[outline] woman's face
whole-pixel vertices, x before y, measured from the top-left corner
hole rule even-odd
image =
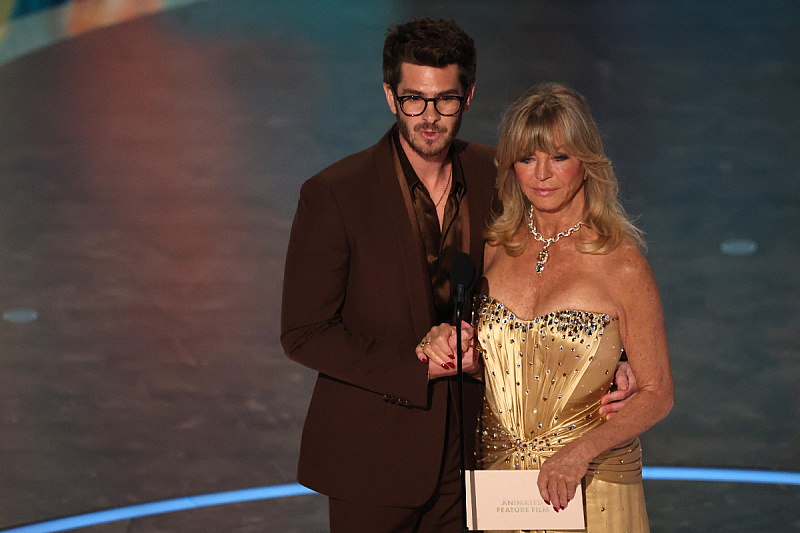
[[[561,150],[556,154],[550,154],[543,152],[535,151],[530,155],[521,159],[514,164],[514,170],[523,192],[537,212],[555,213],[567,208],[577,209],[582,213],[584,198],[584,187],[586,173],[582,162],[578,159]]]

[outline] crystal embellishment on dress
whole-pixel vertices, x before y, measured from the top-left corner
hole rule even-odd
[[[483,433],[478,435],[482,443],[483,453],[479,455],[479,463],[485,468],[495,465],[505,465],[499,468],[537,468],[542,461],[579,436],[590,427],[603,422],[601,418],[591,416],[599,407],[599,400],[609,378],[603,373],[619,355],[616,325],[606,344],[600,342],[607,327],[613,320],[606,314],[575,310],[554,311],[529,319],[523,318],[495,299],[485,295],[475,300],[475,325],[486,367],[486,401],[481,422],[484,428],[496,428],[495,435]],[[590,395],[597,404],[583,407],[568,403],[576,399],[575,390],[581,396]],[[582,376],[591,367],[597,381],[584,383]],[[491,338],[488,332],[494,323],[498,325]],[[535,339],[533,343],[526,343],[527,338]],[[594,357],[599,353],[603,354],[601,358]]]

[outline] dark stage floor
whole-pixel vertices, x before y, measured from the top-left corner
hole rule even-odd
[[[523,1],[325,2],[210,0],[148,15],[64,40],[0,65],[0,311],[35,310],[36,320],[19,323],[8,313],[0,324],[0,528],[182,496],[293,483],[300,433],[315,374],[285,359],[278,341],[279,304],[285,248],[300,184],[321,168],[376,141],[393,122],[381,89],[380,55],[386,26],[418,15],[454,18],[475,38],[479,53],[478,85],[462,130],[463,138],[494,144],[500,114],[526,87],[543,80],[564,81],[588,96],[620,178],[625,204],[647,234],[650,260],[662,289],[676,386],[676,405],[669,418],[643,436],[645,465],[720,467],[800,472],[800,247],[800,2]],[[800,532],[800,486],[676,481],[645,481],[652,532]],[[85,533],[326,531],[327,502],[317,494],[163,514],[84,528]]]

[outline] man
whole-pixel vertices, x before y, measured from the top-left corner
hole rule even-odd
[[[473,96],[477,56],[472,39],[454,22],[424,19],[389,27],[383,51],[384,92],[396,123],[376,145],[333,164],[303,184],[287,252],[282,309],[281,342],[289,357],[319,372],[303,432],[298,473],[299,482],[329,497],[331,532],[454,532],[462,530],[457,416],[453,382],[456,364],[419,363],[414,350],[433,325],[453,321],[453,305],[449,277],[450,260],[459,252],[468,252],[478,267],[483,263],[483,236],[495,180],[494,149],[455,138]],[[470,444],[482,397],[480,383],[467,379],[464,387],[466,441]],[[465,372],[478,368],[470,349],[463,362]]]

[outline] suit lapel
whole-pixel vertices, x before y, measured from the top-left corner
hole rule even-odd
[[[435,322],[435,307],[430,287],[430,279],[422,239],[405,177],[395,153],[390,130],[375,147],[375,169],[379,184],[379,190],[386,208],[387,218],[392,224],[386,235],[396,244],[397,255],[404,277],[416,338],[422,338]],[[458,153],[467,193],[462,200],[460,211],[462,234],[462,249],[471,255],[480,276],[482,272],[484,245],[483,233],[489,208],[489,201],[494,191],[494,169],[490,158],[480,157],[462,141],[456,140],[455,148]]]
[[[397,245],[398,259],[404,275],[414,328],[417,338],[421,338],[430,330],[435,318],[435,309],[430,287],[430,276],[427,270],[422,240],[404,174],[394,149],[390,131],[378,144],[375,157],[376,170],[387,209],[387,214],[392,223],[392,239]]]

